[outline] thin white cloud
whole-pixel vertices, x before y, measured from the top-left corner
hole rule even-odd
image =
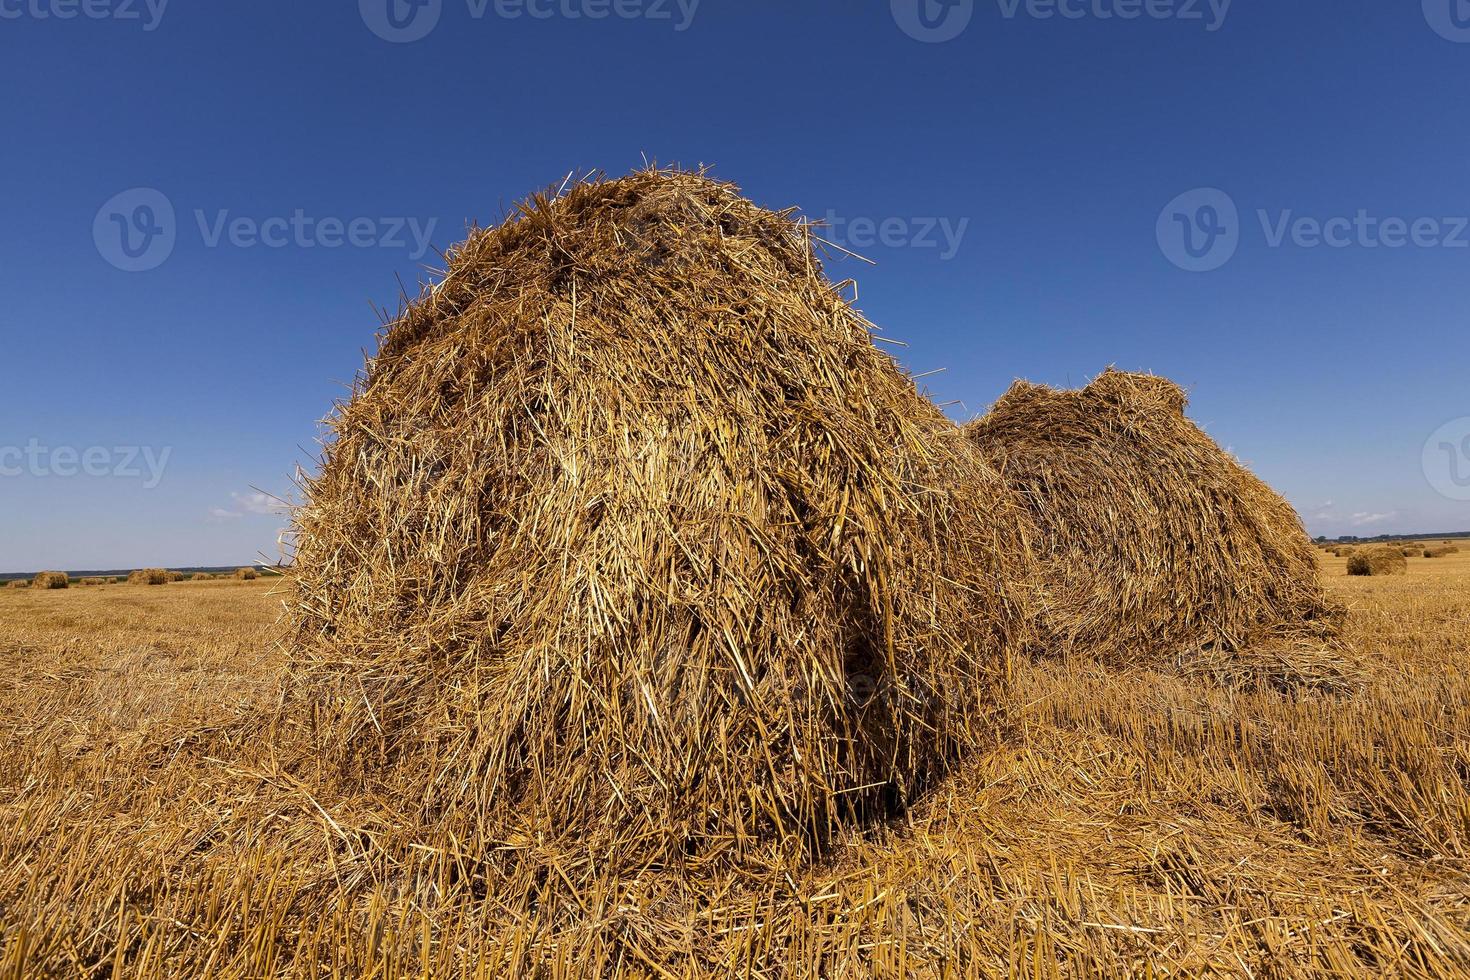
[[[231,493],[231,507],[210,507],[209,518],[214,521],[237,520],[247,516],[260,516],[281,517],[289,514],[290,508],[280,500],[266,493],[254,492],[247,494]]]
[[[1359,512],[1352,515],[1351,522],[1354,526],[1360,527],[1379,523],[1394,518],[1398,512],[1379,513]]]
[[[288,509],[284,503],[269,494],[257,492],[246,495],[232,493],[232,498],[238,511],[243,514],[251,514],[269,516],[274,516],[287,513]]]

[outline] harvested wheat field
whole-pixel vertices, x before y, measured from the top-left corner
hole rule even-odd
[[[0,774],[0,976],[484,976],[693,975],[960,976],[1463,976],[1470,968],[1469,786],[1470,554],[1453,554],[1389,578],[1348,578],[1344,559],[1326,558],[1321,578],[1328,597],[1348,607],[1338,669],[1314,678],[1288,663],[1243,675],[1201,662],[1192,672],[1108,668],[1084,657],[1015,664],[1013,711],[997,734],[899,819],[835,839],[828,853],[776,881],[731,874],[694,893],[678,873],[600,879],[571,901],[551,875],[509,884],[466,862],[448,837],[389,861],[379,848],[412,801],[346,793],[360,773],[288,771],[278,754],[290,730],[262,739],[282,697],[282,652],[260,639],[282,608],[268,583],[203,583],[187,589],[29,590],[0,593]],[[501,845],[536,850],[535,839]]]

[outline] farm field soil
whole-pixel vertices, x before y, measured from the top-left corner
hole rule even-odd
[[[1410,558],[1407,576],[1348,578],[1343,558],[1320,559],[1330,596],[1350,609],[1343,650],[1266,649],[1193,658],[1169,670],[1110,670],[1085,660],[1013,664],[1009,721],[992,746],[935,786],[909,816],[834,845],[826,857],[780,887],[741,884],[694,904],[660,880],[630,883],[625,894],[592,894],[571,910],[446,884],[405,898],[403,882],[362,872],[352,846],[338,842],[330,870],[291,868],[270,856],[267,833],[351,838],[351,817],[297,786],[273,786],[286,804],[239,821],[231,793],[276,778],[270,740],[234,735],[277,709],[283,658],[272,639],[282,583],[225,581],[62,590],[0,590],[0,976],[374,976],[623,975],[1024,976],[1470,976],[1470,551],[1437,559]],[[240,856],[211,864],[212,851]]]

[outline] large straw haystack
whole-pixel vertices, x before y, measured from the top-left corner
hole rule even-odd
[[[869,325],[825,279],[804,227],[699,174],[650,171],[533,198],[500,228],[477,232],[449,253],[447,277],[399,316],[333,427],[336,435],[297,519],[296,668],[307,680],[344,682],[336,717],[318,737],[368,752],[386,789],[446,821],[465,820],[473,840],[575,840],[607,864],[748,856],[769,840],[818,839],[857,815],[900,803],[981,733],[1005,638],[1017,630],[1024,590],[1002,586],[1027,560],[1018,507],[978,453],[872,342]]]
[[[48,590],[67,589],[70,585],[70,579],[66,573],[57,571],[44,571],[37,574],[31,583],[33,588]]]
[[[1060,645],[1123,662],[1170,655],[1206,646],[1236,650],[1247,642],[1304,628],[1312,636],[1330,635],[1335,617],[1321,589],[1311,543],[1296,513],[1283,499],[1233,459],[1187,418],[1184,390],[1166,379],[1109,370],[1081,390],[1063,391],[1018,381],[988,414],[965,430],[1028,505],[1039,527],[1038,549],[1046,561],[1052,625]]]

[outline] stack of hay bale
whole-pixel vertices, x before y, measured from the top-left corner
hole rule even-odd
[[[532,199],[504,226],[476,234],[449,254],[447,277],[393,322],[355,392],[333,422],[336,435],[296,523],[295,668],[305,682],[376,693],[331,699],[338,715],[316,723],[324,753],[353,745],[386,763],[380,778],[398,794],[479,837],[572,842],[604,863],[631,867],[755,859],[772,839],[824,839],[855,818],[892,811],[987,733],[1007,652],[1028,627],[1031,574],[1023,513],[981,455],[872,341],[869,325],[824,277],[806,228],[699,174],[650,171]]]
[[[1234,649],[1288,632],[1326,638],[1332,634],[1337,612],[1322,593],[1312,544],[1292,506],[1231,457],[1185,416],[1186,396],[1179,386],[1163,378],[1108,370],[1083,389],[1068,392],[1018,381],[987,415],[967,427],[968,434],[1027,507],[1036,522],[1050,611],[1050,637],[1055,649],[1084,651],[1111,660],[1131,661],[1208,647]]]
[[[1347,573],[1351,576],[1375,576],[1407,574],[1407,561],[1401,549],[1387,546],[1374,546],[1354,553],[1348,560]]]
[[[168,571],[164,569],[152,568],[137,570],[129,574],[126,583],[134,585],[145,585],[152,586],[168,584],[170,580]]]

